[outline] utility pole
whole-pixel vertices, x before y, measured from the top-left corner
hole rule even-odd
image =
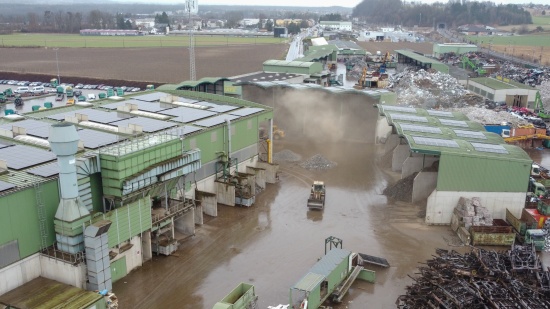
[[[55,48],[54,51],[55,51],[56,59],[57,72],[57,76],[58,84],[61,84],[60,77],[59,69],[58,56],[58,49],[60,48]]]
[[[189,58],[190,73],[190,80],[195,82],[196,78],[195,55],[195,49],[194,30],[194,26],[191,17],[191,13],[192,9],[194,6],[194,1],[197,1],[195,0],[186,0],[186,4],[189,15],[189,53],[190,59]]]

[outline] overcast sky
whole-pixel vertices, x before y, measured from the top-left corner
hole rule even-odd
[[[334,6],[355,7],[361,0],[301,0],[236,0],[198,0],[199,6],[202,4],[235,5],[269,5],[286,6],[319,7]],[[495,2],[498,4],[521,3],[527,3],[544,4],[548,3],[548,0],[500,0]],[[185,0],[157,0],[158,3],[174,4],[183,3]],[[150,3],[150,0],[125,0],[129,2],[145,2]],[[436,2],[436,0],[420,0],[424,3],[431,3]],[[439,2],[446,2],[449,0],[439,0]],[[410,0],[407,0],[408,3]]]

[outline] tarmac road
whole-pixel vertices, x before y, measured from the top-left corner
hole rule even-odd
[[[412,281],[407,275],[414,273],[418,263],[430,258],[436,248],[448,248],[446,240],[453,238],[449,227],[427,227],[422,222],[423,205],[412,205],[390,201],[381,194],[387,183],[398,176],[387,172],[376,158],[381,155],[382,146],[367,142],[320,142],[315,144],[312,140],[286,139],[275,143],[275,152],[286,148],[301,155],[304,160],[318,153],[338,164],[335,168],[322,172],[312,172],[292,164],[281,164],[280,182],[269,187],[257,197],[255,204],[251,208],[219,206],[219,217],[207,218],[205,224],[197,228],[195,237],[182,241],[176,256],[165,257],[159,256],[114,284],[114,290],[122,308],[210,308],[241,282],[247,282],[255,285],[259,308],[289,303],[289,289],[305,275],[313,264],[324,254],[324,239],[329,236],[342,238],[344,249],[386,258],[392,266],[388,269],[373,267],[377,272],[377,284],[356,281],[342,304],[333,308],[395,308],[395,300]],[[327,187],[326,209],[321,212],[308,212],[306,205],[311,183],[315,179],[324,180]],[[376,112],[374,108],[371,119],[367,119],[374,129]]]

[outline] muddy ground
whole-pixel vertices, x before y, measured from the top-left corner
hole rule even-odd
[[[416,205],[389,200],[382,193],[388,182],[394,182],[399,175],[389,172],[381,163],[383,145],[375,145],[371,138],[358,142],[346,142],[307,138],[288,133],[287,138],[276,142],[275,152],[287,149],[299,154],[305,159],[317,154],[337,163],[337,167],[324,171],[308,171],[293,163],[281,163],[279,184],[271,185],[257,197],[255,204],[251,208],[219,206],[218,218],[208,217],[204,225],[196,228],[196,236],[182,242],[176,256],[165,257],[159,256],[114,284],[114,291],[119,298],[122,308],[210,308],[240,282],[247,282],[255,285],[260,308],[289,302],[289,289],[300,280],[324,253],[324,239],[329,236],[342,238],[344,249],[386,258],[392,266],[388,269],[373,267],[377,274],[377,283],[356,282],[342,304],[333,308],[395,308],[395,300],[412,281],[407,275],[414,273],[418,263],[430,258],[436,248],[450,248],[447,244],[455,238],[448,227],[429,227],[423,224],[424,204]],[[325,211],[307,211],[306,203],[312,180],[325,180],[328,189]],[[370,132],[374,133],[376,109],[368,109],[370,116],[364,122],[370,124]]]
[[[79,82],[81,77],[113,80],[130,81],[147,82],[156,84],[177,83],[189,79],[189,54],[187,48],[170,48],[59,48],[58,53],[59,69],[62,81],[74,83]],[[287,44],[228,46],[212,47],[197,47],[195,51],[197,78],[208,77],[220,77],[234,76],[262,70],[262,63],[268,59],[283,59],[288,46]],[[56,56],[54,50],[45,48],[0,48],[0,79],[9,79],[2,72],[13,72],[23,74],[35,73],[44,76],[39,81],[48,81],[57,75]]]

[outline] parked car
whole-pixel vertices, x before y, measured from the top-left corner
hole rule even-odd
[[[131,92],[137,92],[142,90],[138,87],[134,87]]]
[[[73,87],[76,89],[82,89],[84,85],[80,83],[76,85]]]
[[[29,87],[25,86],[21,86],[23,87],[18,87],[14,92],[14,93],[19,94],[26,94],[30,92]]]
[[[82,95],[82,91],[78,90],[75,90],[73,93],[75,97],[78,97]]]
[[[34,95],[40,95],[44,93],[45,92],[45,88],[42,86],[35,86],[30,89],[30,92]]]

